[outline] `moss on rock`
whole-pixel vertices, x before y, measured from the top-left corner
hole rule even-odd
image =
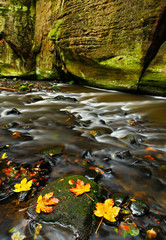
[[[34,207],[28,210],[28,215],[36,221],[39,222],[49,222],[69,228],[73,231],[73,238],[74,240],[76,235],[80,235],[78,239],[83,240],[88,239],[89,236],[93,228],[93,222],[94,218],[93,211],[95,207],[95,204],[98,200],[99,195],[100,197],[100,192],[97,184],[93,181],[83,176],[79,175],[75,175],[73,176],[69,176],[58,179],[50,183],[46,186],[44,190],[42,190],[40,194],[43,196],[47,193],[54,192],[54,196],[60,200],[60,203],[53,207],[56,211],[48,214],[44,213],[37,214]],[[91,191],[87,194],[95,200],[93,201],[84,194],[76,197],[74,193],[70,192],[70,187],[69,180],[74,180],[74,188],[77,179],[84,181],[84,184],[89,183],[91,184]]]

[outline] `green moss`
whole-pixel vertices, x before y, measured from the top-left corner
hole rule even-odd
[[[59,145],[55,146],[52,148],[47,149],[41,152],[44,154],[53,155],[62,154],[63,150],[64,150],[64,146],[62,145]]]
[[[59,21],[54,22],[54,28],[49,32],[48,37],[50,40],[54,40],[54,41],[58,42],[59,36],[60,38],[61,30],[61,25],[63,21],[62,19],[57,20]]]
[[[99,193],[98,185],[94,182],[81,175],[75,175],[73,176],[69,176],[58,179],[53,182],[48,184],[45,189],[41,192],[42,196],[49,192],[54,192],[54,196],[60,200],[60,203],[54,207],[55,211],[49,214],[45,214],[43,213],[37,214],[33,208],[28,210],[29,215],[37,221],[53,222],[61,225],[67,227],[74,229],[79,235],[80,240],[86,239],[90,233],[93,225],[93,211],[95,207],[95,203],[98,201]],[[76,198],[74,193],[70,192],[70,187],[69,180],[73,180],[76,184],[77,179],[83,180],[84,184],[89,183],[91,184],[91,191],[87,194],[95,200],[95,201],[90,200],[84,193]],[[75,188],[75,184],[73,185]]]

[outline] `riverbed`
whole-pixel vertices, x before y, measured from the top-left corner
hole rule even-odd
[[[3,185],[6,176],[4,169],[10,166],[10,161],[18,167],[28,166],[32,166],[39,161],[47,160],[50,165],[50,172],[46,173],[47,177],[46,184],[60,177],[76,174],[80,174],[92,178],[90,170],[94,169],[96,173],[102,173],[97,182],[110,193],[121,192],[126,193],[131,199],[139,199],[147,203],[152,213],[165,219],[166,209],[166,104],[166,98],[157,96],[139,95],[95,88],[73,84],[67,84],[59,83],[53,89],[54,83],[50,82],[50,92],[48,88],[40,87],[44,83],[38,83],[38,87],[25,92],[13,92],[0,90],[0,130],[1,162],[6,158],[8,166],[1,166],[1,197],[4,196],[1,202],[0,217],[0,233],[1,239],[6,240],[11,239],[11,232],[10,230],[14,228],[25,235],[24,228],[27,223],[23,213],[18,213],[19,208],[13,196],[11,201],[9,191],[6,196],[4,190],[8,189],[6,183]],[[113,239],[124,239],[119,235],[112,235],[112,227],[105,227],[104,223],[97,235],[93,233],[89,240],[99,239],[102,240]],[[63,232],[50,228],[50,233],[47,228],[36,239],[47,239],[52,240],[53,234],[57,236],[55,239],[68,239]],[[140,236],[135,236],[128,235],[125,239],[145,239]],[[166,230],[165,221],[158,223],[163,232]],[[13,182],[18,182],[14,174],[8,178],[14,178]],[[57,152],[51,152],[55,147]]]

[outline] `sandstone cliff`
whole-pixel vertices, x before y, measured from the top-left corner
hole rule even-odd
[[[157,93],[164,92],[166,88],[166,6],[165,0],[98,0],[33,0],[29,1],[23,0],[1,0],[0,9],[0,76],[36,76],[38,79],[43,78],[49,78],[54,79],[61,78],[64,73],[75,78],[81,82],[96,86],[113,89],[122,89],[139,90]]]

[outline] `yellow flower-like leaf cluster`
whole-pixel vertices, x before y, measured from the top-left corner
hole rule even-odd
[[[96,210],[94,210],[94,214],[98,217],[103,217],[111,222],[115,222],[116,220],[115,218],[118,214],[120,210],[120,207],[119,207],[114,206],[113,208],[114,203],[113,199],[106,199],[104,203],[99,203],[101,202],[96,203]]]
[[[25,177],[24,180],[23,178],[21,182],[14,185],[15,189],[12,191],[16,192],[29,191],[31,188],[32,184],[32,180],[28,181],[27,180]]]
[[[77,178],[76,187],[77,188],[71,187],[70,186],[70,191],[74,193],[76,196],[77,197],[79,195],[81,195],[86,192],[89,192],[91,187],[90,183],[84,184],[84,182],[82,180],[78,179]]]
[[[54,193],[52,192],[49,193],[44,195],[43,197],[40,195],[37,200],[36,212],[39,213],[42,211],[46,213],[50,213],[54,211],[53,207],[48,206],[50,207],[47,206],[50,205],[54,205],[59,203],[61,201],[57,198],[54,198],[52,197]]]

